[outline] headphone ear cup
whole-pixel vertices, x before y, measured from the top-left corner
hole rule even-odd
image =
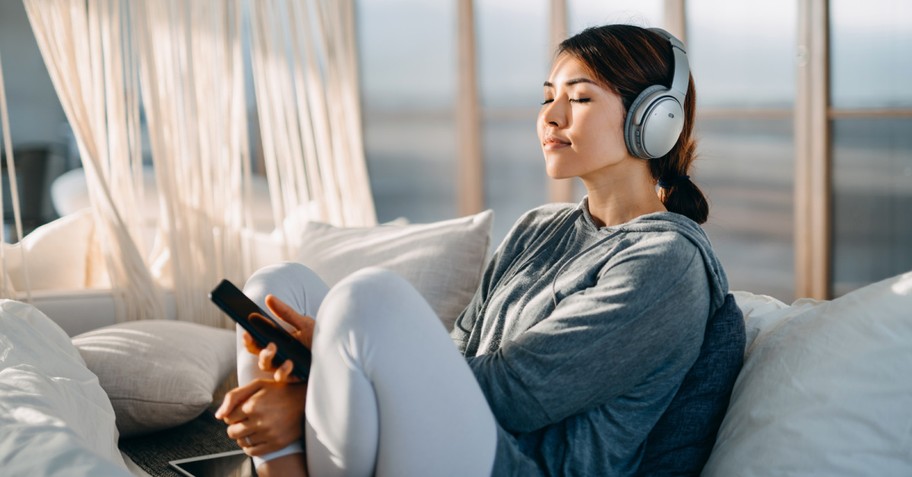
[[[674,146],[683,130],[684,118],[682,105],[670,93],[668,89],[660,85],[654,85],[644,90],[632,103],[625,121],[625,141],[631,154],[642,159],[653,159],[661,157],[668,153]],[[636,122],[636,117],[641,117],[640,122]]]

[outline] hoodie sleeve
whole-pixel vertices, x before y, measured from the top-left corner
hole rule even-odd
[[[492,256],[482,275],[479,286],[470,302],[457,318],[451,331],[450,336],[460,353],[465,354],[476,322],[483,312],[483,306],[494,285],[516,258],[521,256],[521,251],[533,245],[540,234],[544,234],[540,225],[557,221],[553,218],[573,211],[565,205],[549,204],[526,213],[518,219]]]
[[[513,340],[505,343],[493,353],[467,359],[500,424],[510,432],[529,432],[618,399],[634,399],[646,406],[669,401],[698,355],[710,307],[709,283],[701,254],[693,244],[679,236],[677,240],[643,240],[617,253],[603,268],[595,285],[564,298],[549,316]]]

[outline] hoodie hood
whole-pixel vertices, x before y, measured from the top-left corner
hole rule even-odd
[[[611,231],[621,230],[631,232],[676,232],[686,238],[695,245],[702,255],[711,289],[711,309],[715,310],[721,307],[729,291],[727,278],[721,263],[713,250],[709,239],[700,225],[683,215],[672,212],[660,212],[648,214],[638,217],[626,223],[613,226],[598,227],[589,212],[588,203],[588,197],[584,197],[573,212],[586,222],[587,226],[602,230]]]

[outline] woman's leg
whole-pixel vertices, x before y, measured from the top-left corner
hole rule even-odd
[[[405,280],[387,270],[369,269],[353,274],[331,290],[320,307],[314,337],[312,366],[306,408],[305,444],[310,475],[395,476],[457,475],[462,476],[489,475],[493,465],[497,436],[495,420],[471,370],[456,349],[438,318],[420,294]]]

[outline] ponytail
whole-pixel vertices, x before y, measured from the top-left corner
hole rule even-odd
[[[689,84],[684,106],[685,120],[683,129],[678,141],[669,153],[660,158],[650,160],[650,171],[659,186],[659,197],[668,211],[684,215],[699,224],[705,223],[708,217],[709,207],[707,200],[698,186],[690,179],[689,172],[692,164],[696,157],[696,141],[693,136],[695,101],[695,90],[692,77]]]
[[[690,180],[690,167],[696,157],[697,142],[693,136],[694,111],[696,107],[696,93],[692,77],[687,85],[687,95],[684,100],[684,128],[676,144],[666,155],[649,161],[649,169],[659,185],[659,196],[668,211],[680,214],[699,224],[704,223],[709,216],[709,204],[699,187]]]

